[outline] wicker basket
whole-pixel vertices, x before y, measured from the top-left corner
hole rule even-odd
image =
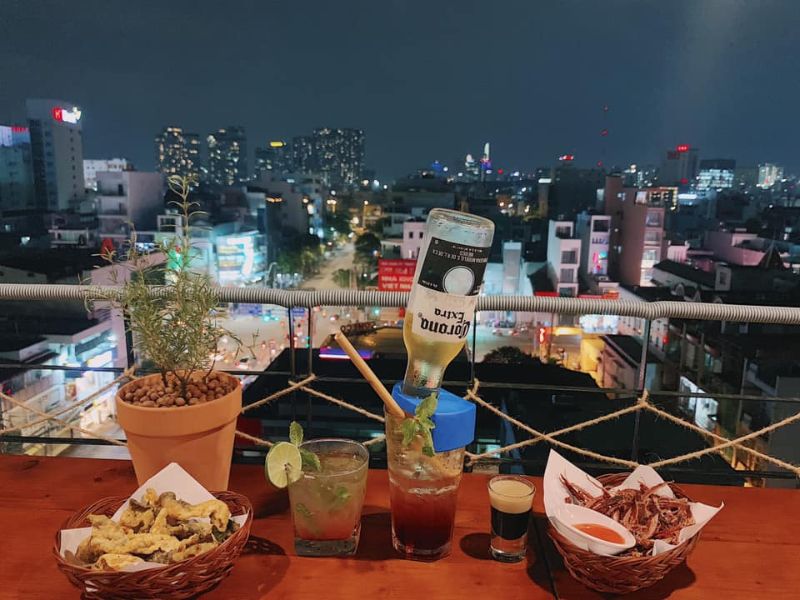
[[[233,516],[248,513],[246,521],[235,533],[213,550],[189,559],[162,567],[133,572],[93,570],[68,563],[59,553],[61,538],[60,531],[56,533],[53,551],[59,568],[74,585],[82,591],[82,598],[96,600],[113,600],[155,598],[183,599],[193,597],[208,590],[219,583],[229,573],[247,541],[253,517],[252,507],[247,497],[231,492],[215,492],[214,496],[228,505]],[[68,529],[88,526],[88,514],[101,514],[110,516],[124,503],[127,497],[108,497],[100,500],[76,513],[65,521],[59,529]]]
[[[674,568],[684,562],[697,543],[700,534],[671,550],[654,556],[632,557],[603,556],[576,547],[550,524],[548,533],[561,556],[568,571],[578,581],[590,588],[603,593],[626,594],[653,585]],[[613,474],[598,477],[604,484],[612,486],[620,484],[628,474]],[[676,485],[669,485],[677,497],[687,497]]]

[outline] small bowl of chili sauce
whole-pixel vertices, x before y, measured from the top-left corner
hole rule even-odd
[[[603,555],[616,555],[635,546],[636,541],[631,532],[613,519],[593,510],[580,506],[567,504],[558,508],[552,520],[557,530],[579,548]]]

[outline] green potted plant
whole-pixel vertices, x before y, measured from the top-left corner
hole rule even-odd
[[[164,262],[154,266],[153,254],[139,250],[133,232],[120,261],[113,251],[104,251],[103,258],[113,265],[111,278],[119,289],[94,299],[105,300],[124,314],[136,350],[143,363],[153,367],[157,373],[136,379],[121,387],[116,395],[117,418],[126,435],[137,479],[141,484],[171,462],[177,462],[209,490],[227,490],[237,420],[242,404],[242,389],[238,378],[213,369],[219,340],[224,336],[237,339],[217,323],[219,302],[216,290],[208,276],[191,270],[192,255],[190,220],[199,213],[189,198],[189,180],[175,176],[168,179],[169,189],[181,199],[173,203],[179,207],[183,221],[179,231],[170,239],[159,242],[155,252],[163,253]],[[160,283],[157,293],[153,293],[150,282]],[[129,271],[123,276],[122,268]]]

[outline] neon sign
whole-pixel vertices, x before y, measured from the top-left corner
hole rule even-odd
[[[82,111],[76,107],[72,107],[71,109],[67,109],[57,106],[52,109],[52,115],[54,119],[59,122],[64,122],[72,124],[77,124],[81,117]]]

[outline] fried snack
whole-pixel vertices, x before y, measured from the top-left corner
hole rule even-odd
[[[562,474],[561,481],[569,493],[564,501],[594,510],[617,521],[631,532],[636,540],[636,546],[619,556],[642,556],[651,550],[655,541],[660,539],[672,544],[677,544],[679,534],[682,529],[695,523],[689,502],[686,498],[672,498],[661,496],[656,492],[668,483],[664,482],[649,487],[640,481],[639,489],[610,490],[604,486],[599,488],[600,495],[595,496],[568,480]]]
[[[119,570],[127,566],[145,562],[140,558],[131,554],[116,554],[108,553],[100,556],[91,568],[94,570]]]
[[[210,517],[212,525],[219,530],[225,530],[230,518],[230,510],[224,502],[214,499],[195,505],[191,505],[185,502],[174,499],[174,495],[171,497],[167,497],[163,494],[158,500],[161,507],[150,530],[156,533],[167,533],[171,530],[170,520],[187,521],[193,518]]]
[[[206,552],[214,548],[218,545],[216,542],[204,542],[187,547],[186,549],[177,551],[172,554],[172,562],[176,562],[190,558]]]
[[[130,500],[128,508],[121,515],[119,523],[124,527],[132,530],[136,532],[149,530],[153,523],[155,516],[153,509],[145,505],[140,504],[134,500]]]
[[[168,491],[158,496],[154,489],[147,489],[140,501],[132,498],[117,523],[105,515],[89,515],[88,519],[92,526],[92,534],[80,543],[75,554],[76,560],[97,570],[116,570],[145,561],[168,564],[191,558],[209,551],[223,542],[239,528],[231,518],[230,511],[225,503],[215,499],[193,505],[176,498],[174,493]]]

